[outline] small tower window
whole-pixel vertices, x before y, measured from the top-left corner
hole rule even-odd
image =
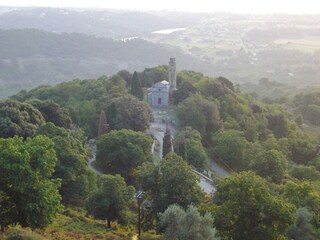
[[[161,104],[162,99],[160,98],[158,98],[158,105],[162,105]]]

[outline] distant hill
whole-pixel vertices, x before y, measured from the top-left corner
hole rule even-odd
[[[173,12],[144,12],[132,11],[85,9],[40,8],[38,7],[20,8],[0,7],[0,29],[13,29],[32,28],[59,33],[81,33],[89,35],[100,36],[114,38],[138,37],[145,36],[153,31],[170,28],[188,27],[201,19],[204,15],[196,14],[181,13]]]
[[[190,56],[183,53],[179,49],[158,44],[154,44],[146,41],[137,39],[125,42],[110,39],[93,37],[82,34],[58,34],[32,29],[24,29],[20,30],[0,30],[0,97],[4,97],[14,93],[22,89],[30,89],[36,86],[46,84],[55,84],[60,82],[77,78],[96,78],[104,74],[109,75],[114,74],[123,68],[132,71],[167,63],[170,56],[176,56],[178,68],[187,68],[195,70],[202,70],[206,67],[204,63]]]

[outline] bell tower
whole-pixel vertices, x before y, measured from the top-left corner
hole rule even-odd
[[[171,57],[169,63],[169,68],[168,70],[169,76],[170,92],[174,92],[173,91],[177,90],[176,85],[176,65],[175,58]]]

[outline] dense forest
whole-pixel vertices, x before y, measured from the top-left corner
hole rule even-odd
[[[300,93],[281,100],[261,101],[256,94],[242,93],[237,85],[223,77],[213,78],[188,70],[177,72],[178,90],[172,94],[170,108],[176,121],[174,134],[167,129],[163,141],[163,160],[155,159],[152,150],[156,140],[145,133],[154,120],[152,112],[138,88],[142,88],[143,92],[155,82],[166,79],[168,74],[167,66],[161,65],[135,73],[123,70],[112,76],[102,76],[98,79],[74,80],[51,86],[40,86],[29,91],[24,90],[0,102],[0,223],[3,234],[9,240],[18,235],[28,236],[32,239],[92,239],[96,237],[111,239],[127,239],[136,236],[137,212],[141,213],[142,239],[319,239],[320,179],[319,131],[320,93],[316,91]],[[194,174],[194,168],[212,178],[216,190],[209,194],[204,193],[199,185],[199,176]],[[223,178],[211,168],[210,161],[218,163],[230,174]],[[93,165],[99,174],[88,168],[92,153],[97,157]]]

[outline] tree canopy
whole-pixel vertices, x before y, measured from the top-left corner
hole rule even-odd
[[[189,164],[193,166],[197,169],[201,171],[205,169],[207,166],[207,155],[205,149],[202,144],[201,140],[201,136],[199,132],[196,130],[194,130],[190,127],[186,127],[181,130],[182,131],[177,132],[177,133],[174,140],[174,151],[184,159],[188,161]]]
[[[216,156],[218,161],[223,161],[231,167],[239,170],[245,168],[248,164],[247,159],[245,159],[246,148],[248,143],[244,136],[243,132],[234,130],[227,130],[223,131],[220,131],[213,135],[213,146],[214,146],[213,150]]]
[[[0,137],[5,138],[12,137],[16,135],[25,138],[30,137],[34,135],[37,128],[42,125],[45,121],[41,113],[36,109],[30,105],[25,103],[21,103],[17,101],[12,100],[0,101]]]
[[[98,131],[98,138],[100,137],[104,134],[108,132],[109,124],[108,125],[107,120],[106,113],[103,111],[101,111],[99,120]]]
[[[163,141],[163,147],[162,156],[165,157],[168,153],[172,152],[173,146],[171,133],[169,127],[167,126],[164,134]]]
[[[198,185],[199,179],[192,171],[191,167],[179,156],[174,153],[168,153],[158,166],[155,166],[151,163],[146,163],[139,167],[138,176],[139,181],[143,190],[147,192],[151,198],[152,203],[151,206],[151,215],[155,218],[159,212],[163,212],[172,204],[177,204],[185,208],[191,204],[198,205],[203,198],[203,193]]]
[[[133,74],[131,84],[131,94],[136,97],[141,101],[143,100],[143,91],[139,77],[137,72],[135,71]]]
[[[133,201],[135,189],[131,186],[127,186],[123,178],[119,175],[105,175],[100,177],[98,189],[91,193],[88,198],[86,202],[86,206],[87,212],[93,216],[98,219],[107,220],[109,229],[111,226],[111,222],[119,219],[122,215],[128,208]]]
[[[61,186],[59,190],[64,204],[67,205],[72,205],[83,206],[85,200],[90,191],[94,190],[96,187],[96,174],[90,170],[87,166],[88,153],[78,137],[69,130],[58,127],[51,123],[47,123],[38,129],[37,134],[44,135],[50,138],[54,143],[54,148],[56,152],[58,160],[55,170],[52,176],[57,179],[61,179]]]
[[[108,107],[106,112],[108,116],[110,121],[110,125],[112,129],[130,129],[136,131],[140,131],[144,132],[145,130],[149,128],[152,117],[150,106],[145,103],[132,96],[121,96],[123,97],[115,98],[113,101]]]
[[[109,133],[102,136],[97,143],[97,159],[96,163],[98,168],[105,173],[112,174],[119,174],[125,179],[127,183],[133,184],[135,180],[136,172],[137,168],[144,162],[151,161],[151,151],[152,139],[148,136],[141,132],[135,132],[131,130],[122,129],[124,130],[114,130]]]
[[[48,138],[44,136],[39,136],[25,141],[21,138],[16,137],[6,139],[0,138],[0,194],[1,198],[0,203],[0,224],[2,229],[10,224],[19,224],[23,226],[28,226],[32,228],[42,228],[49,224],[55,215],[61,208],[60,202],[61,198],[58,191],[60,184],[60,179],[52,179],[52,175],[54,171],[57,161],[54,148],[54,143]]]
[[[200,95],[196,94],[191,96],[187,98],[178,105],[176,111],[177,116],[178,120],[182,127],[189,126],[198,131],[204,136],[209,135],[214,132],[218,130],[221,126],[220,116],[219,111],[217,104],[211,101],[206,100],[205,98]]]
[[[191,205],[185,210],[178,205],[170,205],[164,213],[160,214],[160,227],[164,229],[164,240],[206,240],[210,239],[212,240],[217,239],[215,236],[215,230],[213,227],[213,217],[208,212],[203,216],[201,216],[196,207]]]
[[[58,104],[51,100],[47,100],[43,101],[37,99],[33,99],[26,102],[28,103],[40,111],[46,122],[51,122],[55,124],[56,126],[66,128],[70,128],[72,123],[68,110],[65,108],[60,107]]]
[[[224,179],[217,185],[217,190],[213,198],[214,202],[217,206],[214,211],[214,225],[217,229],[219,235],[224,239],[250,239],[254,240],[267,239],[280,239],[284,237],[288,228],[294,221],[295,207],[278,197],[274,196],[268,188],[266,181],[251,172],[243,172]]]
[[[263,152],[254,159],[254,160],[251,164],[251,168],[260,176],[269,179],[274,182],[279,183],[287,172],[288,168],[288,162],[285,156],[280,152],[276,150],[269,150]]]

